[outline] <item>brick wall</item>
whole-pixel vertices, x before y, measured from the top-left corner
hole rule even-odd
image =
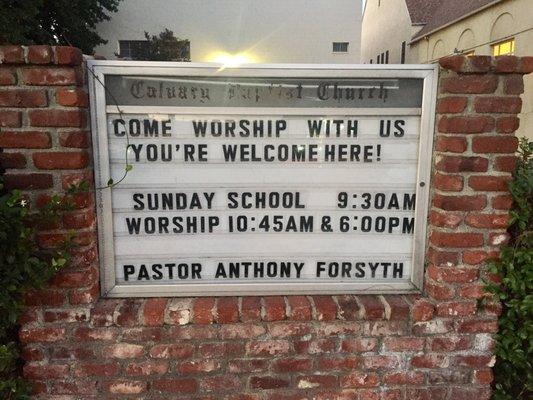
[[[45,290],[27,294],[27,310],[21,321],[20,339],[24,347],[24,374],[34,385],[35,396],[44,399],[126,399],[343,400],[489,399],[490,393],[493,335],[497,328],[498,303],[478,301],[486,297],[483,288],[486,261],[498,255],[498,247],[508,239],[505,230],[511,200],[506,187],[515,161],[517,114],[521,109],[522,74],[533,71],[533,58],[450,57],[441,61],[432,201],[425,290],[423,295],[375,295],[120,299],[99,299],[93,193],[76,194],[76,210],[65,215],[60,225],[38,235],[41,246],[57,246],[69,229],[75,229],[77,246],[72,263],[58,274]],[[0,48],[0,145],[5,150],[0,156],[8,186],[22,189],[34,205],[45,202],[49,195],[83,179],[93,183],[87,119],[87,94],[84,86],[82,56],[75,48],[36,46],[26,48],[9,46]]]

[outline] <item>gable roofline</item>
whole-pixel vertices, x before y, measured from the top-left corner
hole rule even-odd
[[[484,10],[493,6],[498,3],[502,2],[504,0],[495,0],[491,2],[478,8],[460,16],[450,21],[427,32],[424,32],[424,28],[416,34],[415,34],[409,44],[413,44],[421,40],[426,37],[431,35],[452,25],[460,21],[468,18]],[[421,25],[428,25],[426,24],[418,24]]]

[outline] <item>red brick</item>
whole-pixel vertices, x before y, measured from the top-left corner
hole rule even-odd
[[[62,219],[64,227],[68,229],[79,229],[91,227],[96,221],[94,212],[91,210],[89,211],[85,210],[81,212],[65,212]]]
[[[83,89],[72,89],[62,88],[56,90],[56,101],[59,105],[71,107],[87,107],[89,102],[88,95]]]
[[[297,322],[288,322],[290,323],[269,324],[269,331],[272,337],[280,337],[299,336],[303,336],[311,333],[312,326],[310,324]]]
[[[307,297],[303,296],[288,296],[287,299],[289,307],[288,318],[292,320],[303,321],[307,321],[312,319],[312,312],[311,305]]]
[[[406,371],[404,372],[395,372],[387,373],[384,377],[384,383],[390,385],[422,385],[424,382],[424,375],[422,372],[414,371]]]
[[[47,189],[53,187],[53,178],[51,174],[30,173],[28,174],[8,174],[4,175],[4,183],[7,189],[11,189],[30,190],[43,189]]]
[[[468,181],[469,187],[477,191],[500,191],[507,192],[509,189],[509,182],[513,179],[509,176],[471,176]]]
[[[385,311],[384,306],[377,296],[371,295],[367,295],[365,296],[358,296],[358,299],[364,308],[362,314],[364,319],[373,320],[383,319],[385,315]]]
[[[510,75],[504,78],[504,93],[511,95],[521,95],[524,91],[524,84],[522,75],[517,74],[515,75]]]
[[[48,105],[48,101],[45,90],[37,90],[15,89],[10,90],[0,90],[0,107],[15,107],[26,108],[45,107]]]
[[[460,76],[445,78],[441,79],[441,90],[443,93],[466,94],[483,94],[494,93],[498,85],[498,77],[494,75],[460,75]]]
[[[92,341],[111,341],[116,339],[117,334],[114,330],[106,328],[95,328],[81,327],[75,330],[74,335],[76,339],[81,342]]]
[[[447,56],[439,59],[438,61],[440,65],[442,68],[456,72],[458,72],[462,71],[463,64],[465,63],[466,57],[461,55],[450,55],[452,56]]]
[[[268,296],[263,298],[265,312],[262,320],[269,321],[278,321],[286,319],[286,305],[284,299],[284,297],[280,296]]]
[[[474,371],[473,379],[473,383],[482,384],[491,384],[494,378],[491,368],[486,370],[478,370]]]
[[[474,108],[477,113],[503,113],[516,114],[520,112],[522,105],[522,101],[520,97],[479,97],[474,100]]]
[[[229,360],[227,366],[227,370],[232,373],[243,373],[263,371],[267,369],[269,364],[268,360],[264,359],[239,359],[237,360]]]
[[[6,153],[0,152],[0,167],[7,169],[20,169],[25,168],[27,163],[25,155],[21,153]]]
[[[468,97],[453,96],[445,97],[438,100],[437,109],[438,114],[450,113],[460,113],[465,110],[468,101]]]
[[[445,116],[441,116],[438,125],[439,132],[457,134],[471,134],[489,132],[493,130],[495,126],[495,121],[493,117],[489,116],[455,116],[451,117]]]
[[[518,138],[511,136],[488,136],[484,137],[477,137],[473,139],[472,144],[472,148],[473,152],[478,153],[513,153],[517,150],[518,144]]]
[[[413,306],[412,316],[414,321],[418,322],[423,321],[428,321],[432,319],[434,314],[435,308],[433,304],[426,300],[422,299],[415,302]]]
[[[238,322],[239,316],[238,302],[237,298],[231,297],[222,297],[217,300],[216,320],[218,324],[223,324],[235,322]]]
[[[155,390],[164,392],[177,393],[195,393],[198,389],[198,384],[195,379],[185,378],[172,378],[170,379],[165,379],[157,380],[153,381],[152,385]]]
[[[336,319],[337,313],[337,306],[335,302],[331,296],[313,296],[312,299],[315,306],[316,314],[316,319],[319,321],[332,321]]]
[[[349,339],[344,339],[341,344],[342,351],[352,353],[359,353],[372,351],[376,348],[377,344],[377,340],[374,338],[353,338]]]
[[[501,157],[496,157],[494,161],[494,166],[493,166],[495,170],[505,172],[512,172],[516,169],[517,161],[517,157],[515,156],[499,156]]]
[[[245,352],[245,347],[243,341],[233,342],[222,342],[220,341],[215,343],[199,344],[199,353],[201,357],[206,358],[224,358],[228,357],[234,358],[242,356]]]
[[[138,326],[138,316],[141,303],[138,301],[132,299],[128,299],[122,303],[114,313],[113,317],[115,321],[116,325],[130,327],[134,326]]]
[[[27,56],[29,64],[47,64],[51,63],[53,54],[51,47],[46,45],[32,45],[28,47],[28,52]]]
[[[501,210],[508,210],[512,207],[513,203],[513,198],[509,195],[498,195],[500,196],[495,196],[492,201],[492,206],[494,209]]]
[[[198,298],[194,300],[193,309],[193,319],[194,323],[201,324],[209,324],[213,323],[214,319],[213,313],[215,304],[215,298]]]
[[[19,338],[22,343],[47,342],[55,342],[59,341],[64,340],[66,336],[64,328],[53,328],[35,328],[21,329],[19,333]]]
[[[194,350],[194,346],[190,344],[183,343],[181,344],[160,344],[155,346],[151,348],[150,352],[150,356],[154,358],[160,358],[169,359],[167,358],[175,359],[179,359],[190,358],[193,354]]]
[[[446,175],[438,173],[434,174],[433,184],[436,189],[446,191],[461,191],[463,188],[463,177],[459,175]]]
[[[341,357],[323,357],[323,356],[318,359],[318,363],[316,367],[318,370],[323,371],[341,370],[342,371],[353,371],[359,366],[360,362],[360,356],[348,356],[344,355]]]
[[[51,148],[51,140],[49,132],[31,131],[21,131],[17,132],[9,131],[0,132],[0,147],[7,148],[26,148],[30,149],[37,148]]]
[[[468,320],[460,322],[457,328],[457,333],[496,333],[498,330],[498,324],[497,320]]]
[[[196,374],[209,373],[214,371],[218,371],[220,368],[220,364],[218,361],[210,360],[197,360],[193,361],[189,361],[180,363],[176,366],[176,370],[183,374]]]
[[[488,367],[492,367],[494,362],[493,356],[489,355],[460,355],[455,357],[455,361],[454,364],[458,366],[462,366],[479,368]]]
[[[152,298],[146,300],[144,306],[143,311],[144,321],[144,325],[149,326],[159,326],[163,325],[164,319],[164,315],[167,304],[167,299],[163,298]]]
[[[22,350],[21,354],[21,358],[25,361],[27,362],[36,361],[41,361],[43,360],[45,356],[43,350],[39,349],[40,348],[31,347],[26,345]]]
[[[84,127],[86,123],[86,113],[82,110],[30,110],[28,113],[31,126],[44,127]]]
[[[60,65],[64,65],[77,66],[82,64],[83,60],[83,56],[82,51],[74,47],[66,46],[54,46],[55,52],[55,59],[56,63]]]
[[[362,357],[363,369],[366,370],[377,370],[390,369],[394,369],[398,367],[398,359],[396,356],[374,355],[365,355]]]
[[[356,296],[352,295],[344,295],[336,297],[338,305],[339,311],[339,315],[340,319],[345,319],[343,320],[351,321],[359,319],[360,311]]]
[[[480,210],[484,209],[487,203],[486,196],[482,195],[459,195],[455,196],[451,195],[445,195],[435,194],[433,198],[433,205],[436,207],[446,211],[473,211]]]
[[[442,213],[435,211],[431,211],[429,217],[429,221],[432,225],[440,227],[455,228],[461,224],[463,218],[461,214],[457,214],[446,212],[447,213]]]
[[[271,356],[281,354],[285,354],[289,353],[290,349],[289,342],[285,340],[263,340],[261,341],[252,341],[248,343],[247,350],[247,354],[257,356]]]
[[[379,379],[378,375],[374,373],[359,372],[355,372],[341,378],[340,382],[340,386],[346,388],[360,388],[377,387],[379,384]]]
[[[0,86],[7,86],[14,85],[17,81],[16,74],[14,70],[9,68],[7,68],[0,66]]]
[[[30,363],[25,365],[24,364],[23,373],[24,377],[28,379],[57,379],[64,378],[68,373],[69,368],[68,365],[56,364],[47,364],[39,365]]]
[[[89,163],[89,155],[85,152],[41,152],[39,153],[34,153],[33,156],[34,165],[40,169],[47,169],[51,170],[56,169],[78,169],[85,168]]]
[[[486,73],[490,71],[492,64],[492,56],[467,56],[465,65],[463,68],[463,72],[474,73]]]
[[[482,263],[490,259],[496,259],[498,256],[496,252],[476,251],[465,251],[463,254],[463,262],[469,264],[473,265],[477,265]]]
[[[437,304],[436,311],[438,316],[444,317],[451,316],[468,316],[476,314],[477,306],[475,302],[447,302]]]
[[[390,312],[388,319],[393,320],[405,320],[409,318],[410,308],[409,304],[403,296],[391,295],[382,295],[383,298],[389,306]]]
[[[522,58],[521,56],[521,61],[518,72],[520,73],[527,74],[533,73],[533,56],[523,56]]]
[[[436,265],[454,265],[458,264],[459,260],[459,253],[455,252],[437,250],[437,249],[430,247],[427,253],[427,257],[428,261]]]
[[[460,172],[486,172],[488,168],[488,159],[481,157],[473,157],[451,156],[443,156],[436,162],[436,169],[445,172],[453,173]]]
[[[102,355],[105,357],[123,359],[132,358],[136,358],[141,357],[144,353],[144,347],[141,345],[125,343],[117,343],[117,344],[106,346],[102,349]]]
[[[261,297],[243,297],[241,305],[241,319],[243,322],[252,321],[261,321]]]
[[[289,387],[289,382],[286,378],[271,376],[251,376],[249,386],[253,389],[275,389]]]
[[[78,83],[77,75],[75,70],[70,68],[44,67],[30,67],[22,70],[22,78],[24,83],[28,85],[50,86],[73,85]]]
[[[456,137],[438,136],[435,147],[436,150],[441,152],[462,153],[467,150],[467,143],[465,137]]]
[[[5,64],[24,64],[24,52],[22,46],[10,45],[2,45],[0,48],[0,63]]]
[[[429,387],[431,388],[406,388],[406,399],[427,400],[443,400],[447,399],[447,388]],[[451,399],[458,400],[452,396]]]
[[[444,337],[434,337],[429,339],[428,348],[432,351],[442,351],[446,352],[466,350],[470,349],[472,346],[472,338],[465,336],[448,336]]]
[[[82,171],[84,172],[65,173],[61,175],[61,181],[63,189],[68,189],[74,186],[79,186],[83,182],[89,183],[89,187],[92,187],[93,174],[92,171]]]
[[[22,123],[22,113],[19,111],[13,111],[4,110],[0,111],[0,127],[21,127]]]
[[[464,286],[460,289],[459,296],[463,298],[470,298],[479,299],[485,297],[487,294],[484,284],[471,284],[473,285],[468,285]]]
[[[222,391],[232,391],[234,392],[241,388],[242,388],[243,384],[237,376],[233,375],[226,374],[222,376],[205,376],[200,379],[200,386],[201,390],[206,391],[214,391],[218,393]]]
[[[430,281],[425,281],[425,290],[430,297],[436,300],[447,300],[451,299],[455,296],[455,292],[453,288],[447,285],[443,285],[435,283]]]
[[[520,123],[520,119],[518,117],[514,116],[505,116],[497,118],[496,123],[496,131],[499,133],[512,133],[516,131],[519,127]]]
[[[448,267],[439,267],[432,265],[430,265],[427,270],[430,278],[438,282],[453,283],[466,283],[475,281],[478,277],[478,268]]]
[[[425,343],[425,339],[421,338],[409,337],[393,337],[389,338],[385,338],[383,342],[384,350],[394,352],[411,352],[423,351]]]
[[[418,368],[446,368],[449,362],[448,358],[444,355],[440,354],[427,354],[423,355],[415,356],[411,359],[411,366]]]
[[[507,214],[491,214],[469,213],[466,218],[465,221],[467,225],[477,228],[482,228],[503,229],[508,226],[509,218]]]
[[[518,57],[514,56],[496,56],[495,59],[495,73],[513,73],[519,70],[518,60],[519,61]]]

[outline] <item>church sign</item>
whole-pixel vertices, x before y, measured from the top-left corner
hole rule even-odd
[[[102,287],[105,297],[364,293],[402,293],[418,291],[422,286],[431,161],[437,70],[431,65],[388,66],[344,65],[250,65],[230,69],[214,64],[89,61],[92,121]]]

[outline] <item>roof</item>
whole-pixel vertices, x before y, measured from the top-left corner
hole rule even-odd
[[[406,0],[407,7],[411,16],[411,20],[414,25],[419,24],[425,25],[413,38],[414,43],[428,34],[441,29],[456,21],[460,20],[485,8],[503,0]]]

